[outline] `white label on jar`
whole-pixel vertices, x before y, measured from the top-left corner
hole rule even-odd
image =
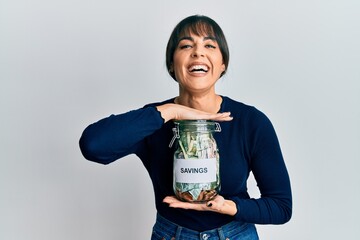
[[[174,163],[174,167],[175,181],[181,183],[207,183],[216,181],[216,167],[217,165],[216,158],[204,159],[193,159],[175,159]]]

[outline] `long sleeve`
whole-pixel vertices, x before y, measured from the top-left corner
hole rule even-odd
[[[292,212],[292,200],[290,182],[288,174],[275,131],[269,119],[262,113],[254,109],[248,122],[247,142],[250,164],[250,169],[253,173],[262,196],[258,199],[243,199],[238,197],[232,198],[237,205],[238,211],[235,217],[237,220],[261,224],[282,224],[286,222],[291,218]]]
[[[83,155],[86,159],[103,164],[107,164],[127,155],[135,152],[139,144],[141,144],[145,137],[149,136],[157,130],[160,129],[164,122],[160,114],[155,107],[145,107],[139,109],[130,111],[119,115],[112,115],[88,126],[83,132],[79,142],[80,148]]]
[[[154,190],[156,209],[162,216],[182,226],[199,231],[216,228],[234,220],[245,222],[261,224],[279,224],[287,221],[291,218],[292,204],[290,184],[289,178],[274,129],[267,117],[255,108],[233,100],[224,96],[220,112],[231,112],[234,119],[228,122],[220,122],[221,132],[213,134],[219,149],[221,186],[220,195],[235,202],[238,210],[237,214],[233,216],[207,211],[192,211],[184,209],[172,208],[163,202],[165,196],[173,195],[173,156],[175,147],[168,148],[173,135],[174,122],[170,121],[165,123],[160,113],[155,106],[174,102],[173,98],[162,102],[149,104],[142,108],[118,115],[112,115],[88,126],[84,131],[80,139],[80,147],[85,158],[103,164],[107,164],[129,154],[135,154],[140,158],[148,172],[152,182]],[[246,184],[250,171],[254,174],[262,196],[256,200],[249,197]]]

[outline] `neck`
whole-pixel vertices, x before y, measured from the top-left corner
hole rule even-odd
[[[199,95],[193,95],[182,93],[181,92],[179,96],[175,98],[175,103],[189,107],[199,110],[211,113],[217,113],[220,109],[221,104],[222,102],[222,98],[218,95],[214,93],[213,94]]]

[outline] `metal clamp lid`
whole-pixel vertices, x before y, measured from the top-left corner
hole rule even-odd
[[[175,140],[180,138],[179,129],[179,123],[175,122],[175,125],[177,125],[173,128],[172,129],[174,135],[169,144],[169,148],[171,148],[172,147],[174,142],[175,142]],[[221,132],[221,127],[219,123],[218,122],[214,122],[215,126],[215,130],[213,131],[217,132]]]

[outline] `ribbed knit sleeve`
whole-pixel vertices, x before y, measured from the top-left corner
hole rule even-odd
[[[107,164],[127,155],[135,152],[137,148],[145,138],[153,133],[163,125],[164,121],[160,113],[155,107],[145,107],[139,109],[130,111],[119,115],[112,115],[88,126],[83,132],[79,142],[80,148],[83,155],[86,159],[103,164]]]

